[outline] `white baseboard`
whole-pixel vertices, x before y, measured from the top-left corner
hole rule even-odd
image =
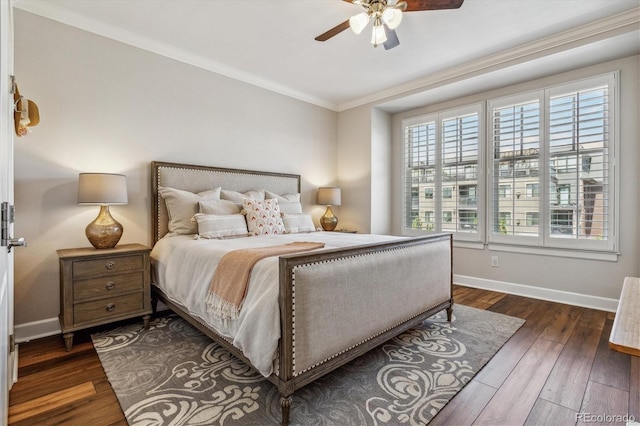
[[[21,343],[36,339],[50,336],[62,333],[58,317],[21,324],[13,326],[16,340],[17,343]]]
[[[14,332],[16,340],[16,343],[21,343],[62,333],[58,317],[52,318],[27,323],[21,324],[14,325]],[[169,309],[168,307],[161,302],[158,302],[157,308],[158,312]]]
[[[538,299],[539,299],[611,312],[617,311],[618,300],[551,289],[512,283],[491,280],[461,275],[454,275],[454,283],[465,286],[501,292]],[[27,342],[36,339],[61,334],[61,330],[58,317],[23,324],[15,325],[14,330],[17,343]],[[169,309],[159,302],[158,311]]]
[[[594,309],[610,312],[614,312],[617,310],[618,300],[614,299],[569,292],[558,290],[512,283],[460,275],[454,275],[454,283],[459,285],[489,290],[527,297]]]

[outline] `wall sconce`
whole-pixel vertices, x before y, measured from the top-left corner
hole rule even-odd
[[[332,206],[341,206],[341,192],[340,188],[334,187],[322,187],[318,189],[317,198],[317,204],[322,205],[328,205],[325,213],[320,220],[320,224],[325,231],[333,231],[336,227],[339,219],[333,214]]]
[[[86,227],[85,233],[91,244],[97,249],[114,248],[122,236],[123,230],[123,226],[110,215],[109,206],[113,204],[120,205],[127,204],[128,200],[127,195],[126,176],[119,174],[97,173],[80,173],[78,187],[78,204],[85,205],[100,205],[100,211],[96,219]]]

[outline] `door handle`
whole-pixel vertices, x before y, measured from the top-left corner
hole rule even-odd
[[[18,238],[12,238],[7,241],[7,248],[9,252],[10,252],[13,247],[17,247],[22,246],[26,248],[27,244],[26,240],[22,237]]]
[[[14,206],[9,204],[8,202],[2,202],[0,212],[0,231],[1,237],[0,246],[7,246],[8,252],[11,252],[12,247],[23,246],[27,246],[26,242],[24,238],[13,238],[9,236],[10,228],[10,224],[14,223]]]

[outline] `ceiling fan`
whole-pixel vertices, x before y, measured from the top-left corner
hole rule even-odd
[[[343,1],[364,7],[365,11],[352,17],[315,38],[318,41],[325,41],[340,33],[350,27],[356,34],[360,34],[367,25],[369,21],[373,21],[373,26],[371,42],[375,47],[382,42],[386,50],[396,47],[399,43],[395,30],[401,22],[403,10],[407,12],[430,10],[455,9],[459,8],[465,0],[402,0],[398,1],[392,0],[343,0]]]

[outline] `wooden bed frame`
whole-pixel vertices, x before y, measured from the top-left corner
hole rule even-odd
[[[281,256],[279,260],[279,272],[281,335],[274,371],[268,378],[279,390],[283,424],[288,425],[292,394],[298,389],[418,324],[434,314],[446,309],[447,319],[451,321],[453,303],[452,292],[452,238],[450,234],[436,234],[427,236],[333,250]],[[398,263],[398,256],[418,256],[423,260],[401,272],[411,274],[415,279],[379,282],[378,274],[373,275],[360,267],[349,273],[350,281],[366,282],[379,287],[355,288],[348,287],[348,291],[362,292],[356,299],[366,297],[368,302],[386,303],[386,296],[370,289],[384,286],[390,288],[395,298],[401,300],[403,305],[417,305],[400,320],[394,319],[388,323],[367,311],[355,308],[348,313],[340,310],[340,315],[353,315],[348,323],[350,332],[362,323],[362,328],[376,327],[366,338],[358,337],[355,344],[351,344],[311,364],[299,365],[321,349],[325,351],[327,347],[315,348],[304,335],[304,324],[319,324],[329,330],[345,330],[343,318],[339,324],[331,323],[333,315],[324,315],[320,318],[305,318],[304,308],[296,310],[296,297],[301,307],[307,287],[309,293],[322,291],[322,286],[328,284],[318,280],[305,287],[303,282],[319,268],[331,268],[336,265],[370,259],[392,268]],[[154,244],[167,233],[167,214],[163,199],[158,195],[158,187],[163,186],[196,192],[217,187],[243,192],[253,189],[265,189],[280,194],[300,192],[300,175],[231,169],[164,162],[152,162],[152,223]],[[158,287],[152,284],[154,305],[159,300],[195,327],[249,365],[250,361],[230,341],[187,313],[184,307],[169,300]],[[440,271],[438,283],[426,279],[436,269]],[[421,297],[413,297],[415,285],[424,290]],[[439,259],[424,253],[438,252]],[[306,343],[296,346],[296,339]],[[152,283],[156,280],[152,272]]]

